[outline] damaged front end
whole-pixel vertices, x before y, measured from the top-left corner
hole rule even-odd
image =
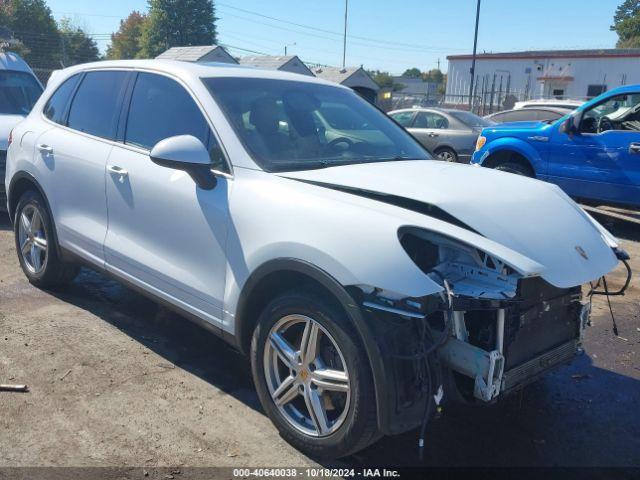
[[[394,388],[387,394],[388,420],[384,433],[398,433],[419,425],[425,406],[425,399],[436,397],[439,386],[443,386],[445,399],[450,402],[477,403],[492,403],[505,394],[518,390],[552,368],[568,362],[581,352],[582,335],[590,315],[590,302],[583,299],[581,287],[563,288],[555,287],[538,276],[524,276],[494,257],[473,247],[425,230],[407,228],[399,232],[401,244],[417,266],[431,279],[442,287],[440,292],[420,298],[406,298],[401,295],[367,286],[358,286],[353,293],[360,303],[385,357]]]

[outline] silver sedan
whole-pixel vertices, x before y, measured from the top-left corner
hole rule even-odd
[[[484,127],[494,124],[494,122],[482,118],[470,112],[452,109],[426,108],[414,108],[391,111],[387,114],[405,128],[425,147],[437,158],[441,160],[453,162],[469,163],[478,136]]]

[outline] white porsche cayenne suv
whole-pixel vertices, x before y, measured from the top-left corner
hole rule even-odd
[[[77,66],[58,72],[27,118],[11,134],[5,183],[19,261],[27,278],[38,288],[57,288],[73,280],[80,264],[102,271],[185,315],[250,355],[254,380],[263,408],[286,440],[301,450],[320,457],[341,457],[363,448],[383,435],[401,433],[426,423],[442,401],[488,404],[518,389],[551,368],[570,361],[580,349],[583,329],[589,317],[589,304],[580,287],[610,272],[625,255],[613,237],[554,185],[493,170],[432,161],[428,153],[395,122],[347,88],[305,76],[231,66],[150,60],[105,62]]]

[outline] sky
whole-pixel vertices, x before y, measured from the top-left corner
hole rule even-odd
[[[476,0],[349,0],[346,64],[399,74],[411,67],[427,70],[439,67],[445,72],[447,67],[446,56],[472,52]],[[297,55],[306,62],[337,66],[342,65],[342,54],[345,0],[223,0],[215,2],[218,18],[218,43],[229,46],[231,53],[237,56],[252,55],[250,51],[273,55],[283,55],[286,44],[288,53]],[[623,0],[537,0],[533,2],[518,0],[482,0],[477,51],[497,52],[525,50],[590,48],[614,48],[618,36],[609,29],[616,7]],[[93,35],[103,52],[109,42],[109,34],[118,29],[119,22],[133,10],[147,11],[147,0],[112,0],[100,2],[83,0],[47,0],[56,20],[67,17]]]

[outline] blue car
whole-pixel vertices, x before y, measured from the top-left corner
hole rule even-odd
[[[570,114],[552,122],[520,122],[506,123],[485,128],[478,139],[471,163],[527,176],[557,184],[568,194],[577,199],[593,203],[615,204],[640,208],[640,85],[620,87],[605,93],[583,105]]]

